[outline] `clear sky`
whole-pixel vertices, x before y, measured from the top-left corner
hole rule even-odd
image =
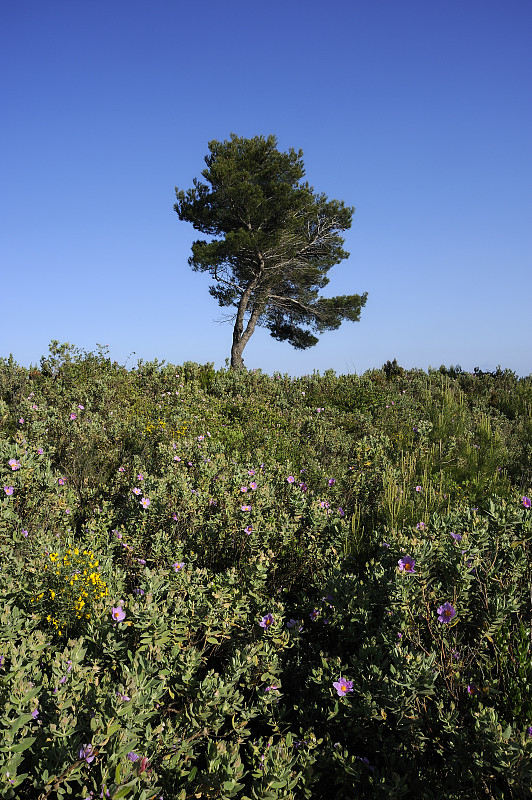
[[[230,354],[232,325],[219,323],[224,311],[208,293],[209,277],[192,272],[187,263],[192,241],[202,236],[174,213],[175,186],[186,189],[202,171],[210,139],[276,134],[280,150],[303,149],[307,180],[319,191],[356,207],[353,225],[344,238],[351,257],[331,269],[328,295],[369,292],[360,320],[322,336],[318,345],[302,352],[258,329],[243,352],[246,367],[299,375],[331,368],[340,373],[361,373],[394,358],[405,368],[460,364],[464,369],[505,367],[525,376],[532,373],[532,91],[532,3],[528,0],[284,0],[269,1],[97,0],[87,3],[60,0],[5,2],[0,13],[1,122],[0,127],[0,257],[2,324],[0,356],[12,354],[19,365],[37,364],[53,338],[90,351],[105,343],[112,359],[133,367],[138,359],[223,364]]]

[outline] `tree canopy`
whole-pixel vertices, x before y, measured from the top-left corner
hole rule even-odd
[[[340,232],[350,228],[354,209],[337,200],[329,200],[302,180],[305,173],[301,150],[278,151],[276,136],[244,138],[231,134],[230,139],[222,142],[214,140],[208,143],[210,153],[205,157],[206,169],[201,173],[206,183],[194,178],[192,188],[185,191],[176,188],[177,201],[174,206],[180,220],[190,222],[196,230],[213,237],[212,241],[198,240],[193,242],[189,264],[194,271],[209,272],[215,282],[208,289],[220,306],[235,308],[231,363],[232,368],[243,368],[242,353],[257,325],[267,328],[277,341],[288,341],[294,348],[307,349],[319,341],[314,334],[337,329],[344,320],[358,321],[368,293],[323,298],[318,294],[329,282],[327,274],[331,267],[348,257]]]

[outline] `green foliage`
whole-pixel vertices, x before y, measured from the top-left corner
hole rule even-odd
[[[23,370],[10,359],[0,363],[0,471],[0,706],[0,794],[8,800],[30,800],[64,796],[180,800],[192,797],[251,800],[428,798],[485,798],[526,800],[532,780],[532,692],[530,606],[532,523],[530,503],[528,381],[502,371],[491,375],[383,369],[359,376],[314,375],[301,378],[213,369],[212,365],[141,363],[131,371],[110,362],[101,347],[96,355],[54,342],[40,370]],[[514,401],[501,395],[511,385]]]

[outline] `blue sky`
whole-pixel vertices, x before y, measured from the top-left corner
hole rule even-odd
[[[331,0],[271,0],[267,3],[160,0],[95,0],[91,3],[27,0],[3,5],[0,29],[0,65],[3,76],[1,142],[0,245],[3,323],[0,356],[12,354],[19,364],[38,363],[53,338],[89,351],[105,343],[112,358],[132,366],[137,359],[224,364],[230,353],[232,325],[219,322],[224,312],[208,294],[209,276],[193,273],[187,265],[192,240],[201,236],[174,213],[175,186],[186,189],[202,171],[210,139],[276,134],[280,150],[303,149],[307,180],[319,191],[356,207],[353,225],[344,238],[350,258],[331,269],[328,295],[369,292],[360,323],[345,323],[307,351],[297,351],[258,329],[244,351],[246,367],[299,375],[332,368],[339,373],[361,373],[394,358],[406,368],[460,364],[464,369],[505,367],[525,376],[532,373],[532,314],[530,310],[532,267],[532,142],[531,65],[532,4],[527,0]]]

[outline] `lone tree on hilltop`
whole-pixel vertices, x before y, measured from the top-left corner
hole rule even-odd
[[[354,210],[340,201],[328,199],[301,180],[305,174],[301,151],[278,152],[276,136],[244,138],[231,134],[230,140],[208,142],[210,154],[205,157],[207,168],[201,173],[209,185],[194,178],[192,188],[184,192],[176,187],[177,201],[174,206],[180,220],[192,223],[195,229],[215,237],[212,241],[196,240],[188,262],[194,271],[209,272],[215,282],[208,290],[221,307],[236,307],[231,354],[231,367],[236,369],[244,367],[242,353],[257,325],[267,328],[276,340],[289,342],[294,348],[307,349],[319,341],[310,331],[321,332],[337,329],[344,320],[358,321],[368,293],[322,298],[319,293],[328,283],[327,273],[331,267],[348,257],[340,232],[350,228]]]

